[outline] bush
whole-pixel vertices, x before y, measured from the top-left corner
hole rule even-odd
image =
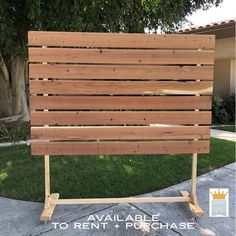
[[[223,124],[231,122],[235,122],[235,96],[233,93],[232,95],[222,98],[218,96],[213,97],[212,106],[212,119],[214,124],[217,123]]]
[[[229,96],[224,98],[224,107],[226,111],[227,112],[229,117],[229,121],[234,122],[235,122],[235,94],[233,94]]]
[[[25,122],[24,122],[16,121],[18,122],[0,123],[0,142],[14,142],[12,143],[18,142],[23,140],[27,140],[29,137],[29,124]]]

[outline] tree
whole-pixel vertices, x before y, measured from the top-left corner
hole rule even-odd
[[[24,120],[28,120],[27,91],[28,84],[27,77],[26,63],[27,41],[27,30],[34,30],[76,31],[101,32],[144,32],[145,29],[156,33],[159,28],[164,32],[170,32],[180,27],[182,23],[186,21],[186,16],[201,8],[206,9],[214,5],[218,5],[222,0],[177,0],[175,1],[169,0],[75,0],[0,0],[0,115],[7,115],[20,114]]]

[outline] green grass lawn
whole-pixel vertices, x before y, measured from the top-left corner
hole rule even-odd
[[[51,157],[51,172],[52,192],[59,192],[62,198],[111,197],[124,197],[154,191],[181,182],[190,178],[191,174],[191,155],[128,155],[118,156],[120,155],[104,156],[86,156],[74,157],[70,156],[64,157]],[[0,195],[8,197],[27,200],[44,201],[44,170],[42,157],[31,157],[30,152],[30,147],[25,145],[0,148]],[[214,169],[225,165],[234,161],[235,155],[233,142],[211,138],[211,153],[208,155],[199,155],[198,170],[198,175],[202,174]]]
[[[235,127],[235,125],[231,125],[229,126],[219,126],[213,127],[213,129],[222,130],[232,132],[236,132]]]

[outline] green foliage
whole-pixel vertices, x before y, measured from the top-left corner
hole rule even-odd
[[[213,123],[226,123],[229,119],[229,117],[223,105],[224,103],[223,104],[223,99],[221,97],[215,96],[217,97],[213,97],[212,106],[212,111]]]
[[[105,32],[144,32],[145,29],[156,32],[158,28],[167,31],[173,31],[184,21],[186,16],[201,8],[206,9],[213,5],[217,5],[223,0],[192,0],[194,1],[182,0],[177,1],[169,0],[128,0],[126,1],[116,0],[42,0],[0,0],[0,52],[10,60],[11,56],[20,53],[24,55],[26,46],[27,42],[27,31],[32,30],[78,31]]]
[[[224,107],[229,117],[229,121],[234,122],[235,120],[235,94],[233,94],[224,98]]]
[[[0,123],[0,142],[10,142],[15,143],[23,140],[27,140],[29,136],[29,128],[27,123],[25,123],[18,121],[19,122],[5,123]]]
[[[229,122],[235,122],[235,96],[233,93],[232,95],[222,98],[218,96],[213,97],[212,106],[212,113],[213,123],[218,123],[223,124]]]

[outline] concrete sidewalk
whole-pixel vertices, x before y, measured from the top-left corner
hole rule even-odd
[[[232,141],[236,142],[236,133],[234,132],[225,131],[221,130],[211,129],[211,137],[222,139],[230,141]]]
[[[52,235],[61,236],[59,235],[104,236],[128,236],[151,235],[160,236],[185,235],[196,236],[194,235],[225,236],[235,236],[235,163],[233,163],[198,177],[198,196],[200,205],[205,210],[205,215],[194,222],[190,211],[185,203],[156,203],[124,204],[102,205],[77,205],[57,206],[53,216],[52,221],[44,224],[38,220],[44,204],[14,200],[0,197],[0,236],[18,236],[43,235],[47,236]],[[169,223],[169,227],[173,223],[178,225],[181,222],[194,224],[194,229],[150,229],[142,223],[136,223],[136,227],[141,228],[136,230],[133,226],[126,231],[124,222],[108,222],[105,230],[100,227],[100,229],[74,229],[74,223],[80,224],[88,222],[88,218],[91,214],[95,217],[109,216],[118,216],[123,219],[128,216],[140,215],[146,219],[150,219],[152,215],[159,215],[159,220],[163,223]],[[209,205],[208,195],[209,188],[229,188],[230,204],[230,217],[224,218],[210,218],[208,209]],[[179,190],[190,190],[190,182],[187,181],[180,184],[158,191],[143,195],[146,196],[175,196]],[[65,222],[69,225],[67,229],[55,229],[52,223]]]

